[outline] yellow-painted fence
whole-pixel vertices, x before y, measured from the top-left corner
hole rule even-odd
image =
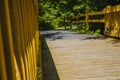
[[[107,35],[115,37],[119,37],[120,39],[120,5],[116,5],[118,6],[112,6],[114,7],[108,6],[108,7],[104,9],[105,14],[106,12],[105,17],[105,35]]]
[[[39,35],[38,28],[38,19],[37,21],[38,13],[38,1],[36,0],[0,0],[0,80],[36,80],[36,58],[38,51],[38,39]]]
[[[95,22],[100,23],[104,23],[105,25],[105,29],[104,34],[109,36],[118,37],[120,38],[120,5],[115,5],[117,6],[107,6],[107,7],[103,9],[103,11],[88,13],[90,12],[85,12],[87,13],[79,16],[76,16],[72,17],[72,21],[73,19],[72,23],[75,24],[73,23],[77,24],[83,22],[81,23],[85,22],[86,24],[86,26],[89,30],[89,23],[97,23]],[[94,19],[90,19],[90,17],[94,16],[92,17],[97,16],[101,16],[96,19],[92,18]]]

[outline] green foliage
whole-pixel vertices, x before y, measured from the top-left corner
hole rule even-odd
[[[39,39],[41,42],[45,41],[45,38],[42,34],[41,36],[40,34]]]
[[[43,21],[41,21],[39,25],[41,27],[38,29],[43,30],[50,30],[54,29],[53,25],[51,23]]]
[[[84,23],[82,24],[83,23],[79,24],[80,25],[76,28],[78,29],[72,30],[72,31],[82,34],[86,34],[88,31]]]
[[[85,25],[84,23],[82,24],[80,24],[80,25],[77,29],[73,30],[71,30],[80,34],[90,34],[95,36],[98,37],[100,36],[100,29],[94,30],[88,30]]]
[[[100,29],[96,30],[93,34],[94,35],[97,37],[99,37],[100,33]]]
[[[39,0],[39,21],[40,29],[53,29],[57,27],[64,26],[59,23],[64,22],[64,16],[66,20],[65,21],[69,22],[71,17],[77,15],[84,14],[86,11],[87,9],[89,12],[101,10],[108,5],[113,5],[120,4],[120,1],[118,0],[103,0],[105,1],[101,0]],[[81,30],[83,31],[79,31],[81,32],[85,33],[83,32],[86,30]]]
[[[58,11],[57,7],[58,9],[57,5],[54,4],[53,6],[52,2],[49,1],[39,0],[40,1],[39,6],[39,23],[40,29],[45,30],[53,29],[58,26],[59,21],[60,19],[58,15]]]

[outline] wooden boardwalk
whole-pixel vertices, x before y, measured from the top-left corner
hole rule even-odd
[[[50,40],[46,40],[47,45],[43,47],[43,80],[120,80],[120,44],[118,40],[110,39],[81,39],[78,38],[74,39],[66,39]]]

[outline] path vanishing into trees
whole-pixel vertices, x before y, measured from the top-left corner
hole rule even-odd
[[[73,32],[67,31],[43,31],[42,33],[46,38],[46,40],[42,49],[43,61],[43,80],[120,80],[120,44],[119,40],[115,39],[107,38],[100,38],[96,39],[94,36],[86,34],[78,34]]]

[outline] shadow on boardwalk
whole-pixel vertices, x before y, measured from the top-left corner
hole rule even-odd
[[[45,40],[42,44],[42,64],[43,62],[42,66],[43,70],[42,68],[43,72],[42,77],[43,79],[41,80],[60,80],[55,66],[52,56]]]

